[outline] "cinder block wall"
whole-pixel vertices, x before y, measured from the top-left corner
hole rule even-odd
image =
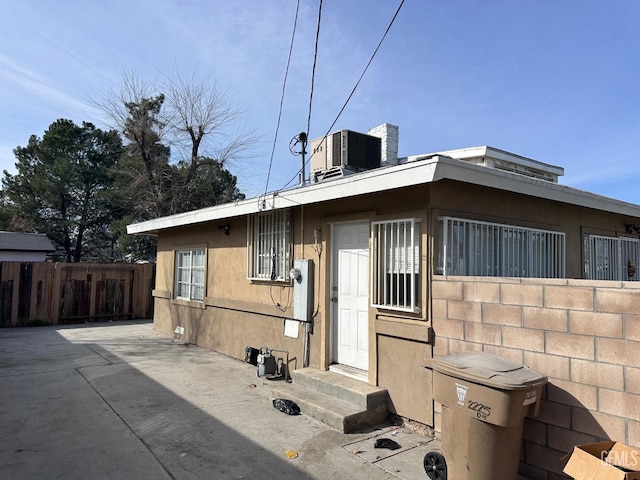
[[[545,387],[539,416],[525,421],[520,472],[536,480],[555,480],[568,478],[561,473],[564,463],[561,459],[574,445],[610,439],[640,447],[640,282],[607,282],[559,279],[520,279],[485,277],[450,277],[434,276],[432,284],[432,323],[435,335],[434,356],[466,351],[485,351],[524,364],[549,377],[549,384]],[[435,404],[435,428],[439,433],[441,405]]]

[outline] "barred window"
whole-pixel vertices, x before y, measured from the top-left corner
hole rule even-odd
[[[377,307],[404,311],[419,312],[419,297],[421,281],[420,276],[420,219],[411,218],[390,221],[372,222],[372,280],[371,291],[372,305]]]
[[[636,272],[640,255],[640,240],[632,238],[599,236],[600,235],[584,235],[585,279],[600,280],[638,281],[638,276]]]
[[[530,277],[541,278],[565,278],[565,233],[502,224],[476,221],[450,217],[440,217],[439,222],[439,255],[437,273],[444,275],[477,276]]]
[[[276,210],[269,212],[265,212],[249,217],[247,247],[248,257],[248,278],[256,280],[288,281],[290,241],[289,210]]]
[[[174,296],[176,298],[202,302],[204,298],[205,260],[205,253],[204,249],[193,249],[176,251],[175,262],[175,273]]]

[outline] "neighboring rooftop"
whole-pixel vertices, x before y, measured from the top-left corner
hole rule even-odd
[[[54,252],[55,248],[51,242],[45,234],[33,233],[23,233],[0,231],[0,250],[7,251],[31,251]]]
[[[558,178],[564,175],[564,168],[548,164],[489,146],[480,146],[467,148],[437,152],[437,155],[445,156],[473,164],[504,171],[515,173],[542,180],[558,183]],[[397,163],[403,163],[420,160],[434,156],[436,154],[427,154],[408,157],[399,159]]]

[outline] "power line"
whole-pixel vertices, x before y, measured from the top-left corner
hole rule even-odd
[[[399,5],[388,26],[385,32],[381,38],[376,48],[372,54],[362,73],[356,83],[348,97],[329,128],[328,128],[326,133],[322,138],[321,145],[325,138],[331,131],[335,125],[349,102],[356,90],[378,51],[396,19],[403,5],[405,0],[401,0]],[[301,169],[280,189],[283,190],[288,186],[296,179],[301,170]],[[305,164],[309,162],[313,155],[313,151],[305,163]],[[314,70],[315,68],[315,58],[314,60]],[[316,49],[317,47],[317,38],[316,40]]]
[[[320,0],[319,3],[318,15],[316,36],[315,41],[314,58],[312,70],[312,75],[311,82],[309,103],[307,128],[306,132],[308,138],[308,134],[310,130],[311,113],[315,79],[315,72],[316,68],[319,38],[321,22],[322,4],[322,0]]]
[[[362,73],[341,109],[324,136],[328,135],[335,125],[355,92],[365,74],[373,60],[378,51],[401,9],[403,5],[405,0],[401,0],[401,1],[397,9],[386,30],[377,46]]]
[[[285,73],[284,77],[277,121],[270,160],[269,164],[268,173],[265,186],[264,196],[266,196],[268,188],[277,139],[281,120],[286,85],[292,53],[296,29],[299,10],[300,0],[298,0],[296,8],[293,27]]]

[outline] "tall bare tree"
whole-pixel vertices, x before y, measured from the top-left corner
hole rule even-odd
[[[184,176],[180,184],[181,190],[174,198],[181,203],[180,209],[187,205],[200,205],[207,206],[206,195],[194,201],[185,197],[199,194],[193,183],[205,186],[203,180],[210,176],[223,174],[223,178],[228,178],[223,172],[242,156],[256,141],[253,135],[246,133],[236,134],[237,125],[241,120],[241,111],[231,107],[228,98],[228,91],[220,90],[214,82],[208,79],[198,81],[194,76],[187,80],[178,72],[171,78],[167,79],[164,88],[166,95],[166,124],[172,139],[172,146],[181,153],[181,165],[184,169]],[[235,200],[236,196],[222,195],[212,196],[210,205]],[[235,178],[231,190],[235,190]],[[218,164],[212,167],[212,163]]]
[[[194,77],[190,81],[186,81],[178,73],[174,78],[168,80],[165,86],[168,113],[167,124],[178,144],[189,148],[189,161],[192,165],[197,164],[202,146],[206,149],[216,148],[219,141],[236,144],[239,139],[231,139],[225,134],[226,130],[239,120],[239,112],[229,106],[226,92],[221,92],[214,83],[206,81],[196,81]],[[228,158],[220,158],[219,161],[222,167]],[[205,155],[212,155],[213,151],[206,151]],[[203,141],[208,142],[203,146]]]
[[[122,164],[129,169],[123,175],[130,175],[129,185],[141,186],[146,183],[148,191],[147,199],[155,204],[144,208],[148,215],[157,216],[182,212],[196,206],[210,206],[244,197],[236,188],[236,179],[227,169],[246,152],[256,142],[252,134],[236,133],[242,114],[230,106],[227,92],[219,90],[215,84],[208,80],[197,81],[193,75],[189,80],[177,73],[171,78],[166,78],[162,84],[145,83],[130,72],[126,72],[119,93],[109,92],[93,103],[103,111],[135,149],[142,165],[135,167],[135,155]],[[214,191],[221,192],[217,196],[210,186],[220,184],[221,180],[232,183]],[[136,191],[136,196],[139,203],[141,192]],[[145,179],[138,178],[144,172]]]

